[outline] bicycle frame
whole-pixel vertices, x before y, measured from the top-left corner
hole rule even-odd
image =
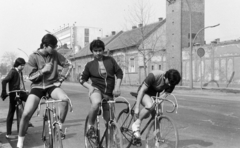
[[[55,108],[55,103],[61,102],[65,102],[66,101],[60,100],[48,100],[52,97],[44,96],[43,96],[40,101],[38,107],[37,115],[38,117],[41,109],[41,105],[44,104],[46,104],[46,107],[44,111],[43,120],[44,121],[46,121],[46,117],[48,119],[47,122],[48,120],[49,136],[50,134],[51,138],[53,138],[52,135],[52,131],[55,127],[57,123],[59,125],[61,124],[59,118],[57,118],[56,107]],[[45,122],[43,123],[42,140],[44,143],[46,140],[44,136],[45,131],[44,130]],[[70,98],[67,102],[69,102],[70,110],[70,112],[73,112],[72,104]],[[53,116],[53,121],[51,124],[51,112]],[[52,104],[52,107],[50,107],[50,104]],[[47,101],[42,101],[45,99]],[[65,132],[66,134],[66,130],[65,128]]]
[[[15,98],[14,98],[16,101],[16,107],[17,121],[17,132],[19,132],[20,119],[21,119],[24,108],[22,101],[19,94],[20,92],[24,92],[27,93],[27,91],[23,90],[15,90],[11,91],[7,94],[14,93],[15,93]]]
[[[147,129],[149,124],[154,120],[155,122],[155,127],[153,128],[156,128],[156,125],[158,120],[163,114],[163,102],[166,101],[171,103],[172,105],[173,103],[173,110],[167,111],[165,112],[172,113],[176,110],[177,110],[177,106],[178,107],[176,98],[173,94],[169,94],[173,96],[176,102],[176,105],[173,101],[166,99],[162,98],[161,96],[162,92],[161,94],[157,93],[156,96],[151,96],[152,100],[154,100],[155,109],[151,115],[151,117],[140,132],[141,136],[143,134],[146,129]],[[136,103],[137,102],[135,102],[131,109],[130,114],[132,114],[134,117],[134,107]],[[128,115],[124,122],[122,123],[125,123],[129,115]],[[133,119],[132,117],[131,122]]]
[[[110,100],[106,102],[102,102],[106,99],[103,99],[99,108],[99,112],[97,118],[97,131],[99,146],[101,146],[103,142],[104,138],[106,138],[106,144],[108,141],[107,142],[108,138],[105,137],[108,136],[108,132],[107,134],[109,127],[109,126],[113,121],[113,115],[112,111],[113,107],[112,107],[115,102],[116,101],[112,101]],[[103,135],[100,139],[100,129],[99,127],[100,119],[99,119],[102,112],[103,114],[103,110],[102,105],[104,104],[108,104],[109,106],[109,111],[110,109],[109,113],[110,117],[109,121],[107,121],[105,130]]]
[[[102,100],[99,107],[99,111],[97,115],[96,124],[96,131],[97,137],[96,141],[97,143],[97,147],[102,147],[105,139],[106,145],[107,147],[109,140],[108,138],[109,136],[108,130],[110,129],[110,134],[111,134],[111,125],[116,123],[114,116],[114,108],[115,110],[114,104],[117,103],[123,103],[128,105],[130,111],[130,105],[128,101],[124,98],[122,97],[118,97],[113,100],[109,100],[105,99]],[[102,137],[101,138],[100,131],[100,117],[103,113],[103,104],[107,104],[109,108],[109,120],[105,123],[106,127],[103,133]],[[127,101],[116,101],[116,99],[124,99]],[[112,135],[110,135],[110,142],[111,144],[111,137]],[[120,134],[120,130],[119,128],[119,132]]]

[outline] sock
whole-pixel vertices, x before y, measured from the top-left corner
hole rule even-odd
[[[62,129],[62,123],[59,123],[59,128]]]
[[[17,147],[22,148],[23,146],[23,144],[25,136],[21,137],[22,136],[18,136],[18,138]]]

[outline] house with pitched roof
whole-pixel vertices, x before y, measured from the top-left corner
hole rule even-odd
[[[125,31],[121,31],[112,35],[108,37],[102,38],[101,39],[105,44],[105,53],[109,56],[114,57],[117,62],[123,70],[124,74],[123,83],[132,84],[140,84],[144,79],[147,74],[152,70],[158,69],[165,70],[166,68],[166,59],[165,55],[166,49],[166,28],[165,24],[166,20],[159,19],[159,21],[148,25],[143,26],[142,24],[139,24],[138,27],[133,26],[131,30]],[[76,76],[82,71],[86,63],[92,60],[93,57],[88,45],[82,49],[77,53],[71,57],[72,63],[73,61],[74,68],[73,72],[71,76],[76,80]]]

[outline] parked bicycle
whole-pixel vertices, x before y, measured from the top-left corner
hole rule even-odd
[[[26,93],[28,93],[28,91],[24,90],[15,90],[8,92],[8,95],[12,94],[10,93],[15,93],[16,107],[17,124],[17,131],[18,133],[19,129],[20,122],[24,108],[22,101],[20,95],[21,92]]]
[[[68,103],[70,107],[70,112],[73,112],[73,109],[72,104],[70,99],[68,99],[68,101],[59,100],[55,100],[53,99],[48,95],[42,97],[38,106],[37,117],[39,114],[41,109],[41,105],[46,104],[46,108],[44,109],[43,118],[43,125],[42,136],[42,140],[44,143],[44,148],[63,148],[62,140],[65,138],[67,128],[66,127],[63,134],[60,130],[60,126],[61,122],[60,121],[57,107],[54,105],[59,102],[68,102]]]
[[[100,107],[99,105],[99,110],[96,121],[95,122],[94,128],[96,129],[96,136],[94,137],[89,137],[91,136],[87,135],[88,127],[88,115],[85,121],[84,138],[85,136],[85,147],[88,148],[123,148],[122,143],[122,135],[120,129],[120,128],[114,117],[114,104],[119,103],[129,104],[127,100],[125,98],[121,97],[118,97],[113,100],[106,100],[105,97],[102,101]],[[101,125],[100,118],[101,114],[103,114],[102,104],[108,104],[109,106],[109,117],[110,117],[109,121],[103,125]],[[116,101],[119,99],[123,99],[126,101]],[[104,127],[105,127],[105,131],[104,129],[102,136],[101,133],[101,132]],[[129,108],[130,110],[130,105]]]
[[[152,112],[151,117],[149,120],[140,132],[142,136],[144,132],[146,129],[146,137],[141,136],[140,140],[133,135],[133,130],[132,132],[131,126],[134,121],[134,107],[136,103],[136,101],[129,112],[128,108],[124,109],[120,112],[118,116],[117,121],[119,123],[121,132],[123,136],[123,146],[126,148],[134,147],[134,146],[138,147],[142,145],[142,141],[144,141],[146,146],[146,148],[177,148],[178,146],[178,132],[176,127],[172,119],[168,116],[163,114],[163,110],[164,102],[168,102],[169,103],[173,106],[171,110],[166,110],[167,113],[172,113],[176,111],[177,112],[178,105],[176,97],[172,94],[170,94],[174,99],[175,101],[168,99],[170,97],[165,98],[161,98],[159,94],[155,94],[157,95],[155,96],[150,97],[154,100],[155,109],[153,113]],[[137,93],[131,92],[130,94],[135,97],[137,97]]]

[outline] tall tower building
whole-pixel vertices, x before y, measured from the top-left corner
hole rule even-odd
[[[178,69],[182,74],[182,48],[186,47],[190,47],[190,15],[192,16],[191,19],[192,40],[193,40],[197,32],[204,27],[204,5],[205,1],[203,0],[166,0],[166,32],[167,42],[166,46],[167,50],[167,65],[168,69],[173,68]],[[195,43],[205,44],[204,43],[204,30],[200,32],[196,38]],[[191,12],[189,8],[189,6],[191,8]]]

